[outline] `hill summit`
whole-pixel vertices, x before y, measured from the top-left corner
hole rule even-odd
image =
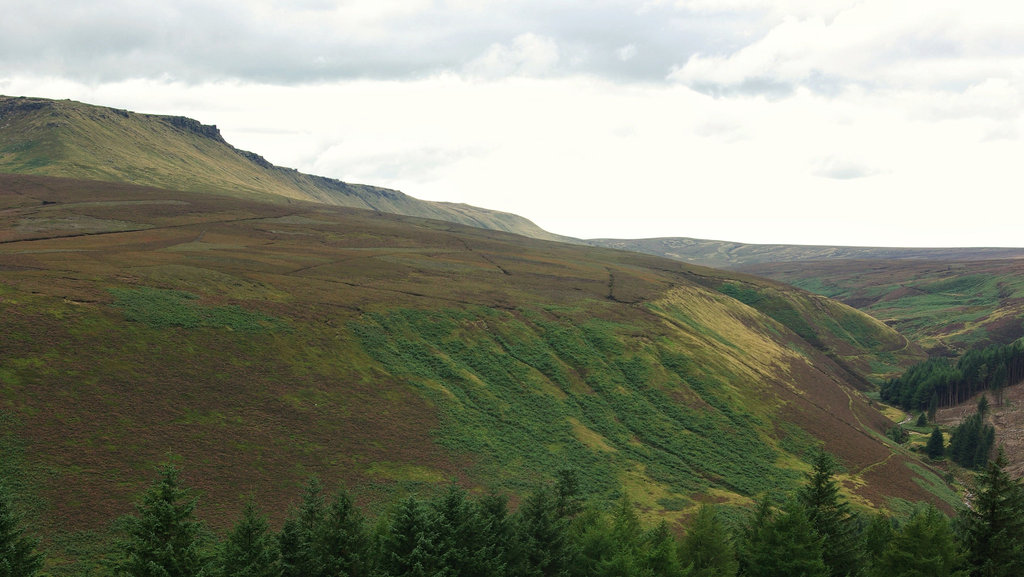
[[[420,200],[398,191],[368,185],[352,184],[273,165],[260,155],[235,148],[224,139],[218,128],[186,117],[145,114],[65,100],[0,96],[0,172],[22,173],[130,183],[180,190],[261,197],[273,201],[301,200],[446,221],[549,240],[572,240],[547,232],[522,216],[461,204]]]

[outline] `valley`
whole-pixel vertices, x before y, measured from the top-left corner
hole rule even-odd
[[[578,475],[580,495],[608,511],[626,496],[643,522],[680,528],[708,502],[737,519],[766,495],[788,494],[800,487],[821,451],[836,457],[838,486],[857,512],[907,515],[921,501],[949,514],[961,507],[966,474],[951,467],[886,437],[896,423],[912,417],[878,402],[878,385],[933,355],[952,356],[979,345],[1022,337],[1022,262],[1012,250],[982,251],[755,250],[700,243],[710,268],[680,254],[643,254],[552,235],[520,217],[468,206],[420,201],[399,192],[334,181],[281,168],[225,142],[215,127],[179,117],[152,116],[63,101],[0,98],[0,402],[0,475],[12,480],[54,556],[70,566],[111,539],[115,520],[126,514],[161,464],[173,463],[204,498],[198,513],[217,533],[227,532],[251,497],[267,508],[271,525],[279,528],[309,477],[344,488],[372,515],[408,496],[432,498],[454,485],[473,495],[501,494],[514,508],[568,467]],[[1001,439],[1016,447],[1018,386],[994,415]],[[938,419],[948,428],[961,408],[949,408]]]

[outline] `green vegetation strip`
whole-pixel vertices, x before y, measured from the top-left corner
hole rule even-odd
[[[240,332],[253,333],[284,330],[288,326],[282,321],[261,313],[244,309],[236,305],[210,306],[202,304],[199,296],[190,292],[144,287],[127,289],[119,288],[109,289],[114,298],[114,306],[122,311],[127,320],[142,323],[154,328],[180,327],[188,329],[207,328],[223,328]]]

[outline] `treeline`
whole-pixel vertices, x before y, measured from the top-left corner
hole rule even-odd
[[[954,364],[948,359],[942,358],[930,359],[911,367],[899,378],[889,380],[881,386],[880,395],[882,400],[909,410],[927,411],[933,414],[937,408],[959,404],[981,391],[992,390],[996,399],[1000,403],[1002,388],[1024,381],[1024,341],[1019,340],[1008,345],[994,345],[980,349],[969,350]]]
[[[611,511],[600,511],[579,496],[575,475],[565,471],[556,483],[539,487],[511,513],[504,497],[493,495],[475,497],[454,486],[431,500],[408,496],[372,522],[342,489],[327,497],[316,480],[311,480],[279,532],[272,531],[258,505],[250,499],[232,530],[219,540],[195,516],[196,499],[182,483],[178,469],[168,466],[136,503],[136,513],[121,520],[122,535],[100,574],[136,577],[506,577],[787,577],[1018,576],[1024,573],[1024,487],[1007,476],[1003,454],[978,476],[971,509],[966,508],[952,521],[933,506],[922,506],[901,524],[881,514],[867,519],[856,514],[839,493],[834,459],[824,454],[818,458],[804,485],[779,503],[764,497],[741,521],[727,522],[719,507],[702,504],[681,537],[676,537],[665,522],[646,528],[625,497]],[[6,492],[0,491],[0,576],[25,577],[38,575],[44,561],[36,540],[26,534]]]

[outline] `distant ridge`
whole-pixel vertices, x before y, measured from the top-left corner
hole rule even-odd
[[[1024,248],[913,248],[767,244],[747,244],[735,242],[678,237],[665,237],[644,239],[590,239],[586,241],[589,245],[645,253],[714,268],[727,268],[742,269],[747,266],[769,263],[834,260],[903,260],[907,259],[953,261],[967,261],[1024,258]]]
[[[302,173],[297,170],[274,165],[258,154],[237,149],[225,141],[218,128],[187,117],[145,114],[65,100],[0,96],[0,172],[65,177],[129,183],[198,192],[209,192],[245,198],[308,201],[446,221],[547,240],[580,242],[548,232],[522,216],[468,205],[420,200],[398,191]]]

